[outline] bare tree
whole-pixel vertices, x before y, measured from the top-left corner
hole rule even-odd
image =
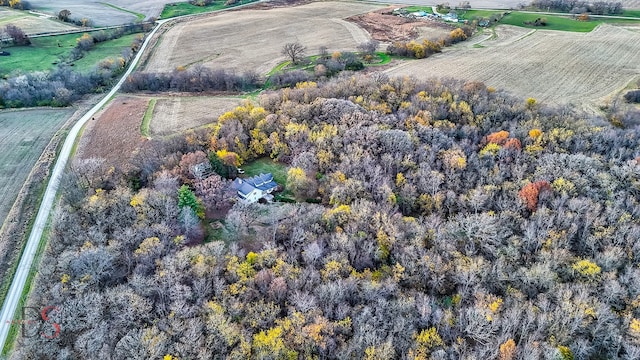
[[[282,50],[282,54],[288,56],[293,64],[297,64],[304,58],[306,49],[303,45],[298,42],[290,43],[285,44]]]
[[[71,16],[71,12],[65,8],[58,13],[58,19],[65,22],[69,21],[69,17]]]
[[[375,40],[371,40],[366,42],[365,42],[358,45],[358,49],[362,54],[363,55],[372,55],[376,52],[379,45],[379,41]]]
[[[5,28],[5,32],[6,32],[8,36],[12,38],[14,44],[20,46],[26,45],[30,45],[31,43],[29,38],[24,32],[21,28],[12,24],[8,24]]]

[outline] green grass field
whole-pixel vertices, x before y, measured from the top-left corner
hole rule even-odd
[[[500,20],[500,24],[505,24],[534,29],[558,30],[562,31],[583,32],[590,32],[597,26],[604,22],[603,20],[579,21],[566,16],[562,16],[528,13],[524,13],[515,11],[506,15]],[[488,18],[495,14],[500,15],[503,11],[481,10],[469,10],[463,18],[470,20],[477,18]],[[526,25],[525,22],[534,22],[539,18],[546,19],[546,26],[540,26]]]
[[[513,12],[503,17],[500,23],[524,27],[527,28],[579,32],[590,32],[597,26],[604,22],[600,20],[582,21],[575,20],[568,17],[549,15],[533,14],[517,12]],[[533,22],[539,18],[546,19],[546,26],[541,26],[525,25],[525,22]]]
[[[502,14],[505,11],[497,10],[467,10],[464,14],[464,15],[459,16],[463,19],[471,20],[475,18],[488,18],[495,14],[496,15]]]
[[[117,39],[112,40],[98,44],[82,58],[74,62],[75,68],[82,72],[91,70],[97,63],[106,58],[120,56],[123,50],[129,48],[131,44],[139,34],[129,34]]]
[[[165,5],[165,6],[160,16],[161,19],[165,19],[179,16],[197,14],[213,11],[245,4],[257,1],[255,0],[241,0],[237,3],[229,6],[225,6],[226,1],[222,0],[205,6],[199,6],[193,5],[187,2],[181,2],[169,4]]]
[[[196,6],[186,2],[180,3],[166,4],[160,16],[161,19],[163,19],[186,15],[195,14],[218,10],[224,8],[224,1],[218,1],[206,6]]]
[[[68,55],[76,44],[76,40],[83,34],[69,34],[47,37],[40,37],[32,39],[32,45],[19,47],[9,47],[4,49],[12,54],[6,57],[2,57],[2,61],[0,64],[0,75],[5,75],[10,73],[15,70],[19,70],[25,72],[50,70],[54,68],[62,56]],[[123,35],[123,37],[98,44],[81,59],[77,60],[74,64],[80,71],[87,71],[91,69],[101,60],[108,57],[114,57],[120,55],[123,50],[129,47],[137,34]]]
[[[432,8],[431,6],[409,6],[407,7],[403,7],[403,9],[410,13],[414,12],[423,11],[427,13],[432,14],[433,13]]]
[[[500,23],[534,29],[540,29],[555,30],[577,32],[589,32],[599,25],[603,23],[621,24],[622,23],[637,23],[637,20],[623,19],[616,19],[594,18],[588,21],[581,21],[573,19],[569,16],[526,13],[515,11],[501,18]],[[472,20],[476,18],[488,18],[495,14],[496,16],[504,12],[497,10],[467,10],[462,19]],[[525,22],[534,22],[539,18],[546,19],[547,26],[541,26],[525,25]],[[640,10],[629,10],[622,16],[628,16],[633,17],[640,16]]]
[[[633,9],[635,10],[624,10],[622,15],[621,16],[627,17],[631,17],[640,18],[640,10]]]
[[[287,172],[288,170],[286,165],[281,163],[275,162],[269,158],[262,158],[243,165],[240,167],[245,170],[244,176],[249,177],[255,176],[261,173],[272,173],[275,181],[286,189]]]

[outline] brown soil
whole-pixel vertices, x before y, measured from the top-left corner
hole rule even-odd
[[[364,14],[352,16],[347,19],[368,31],[374,39],[385,42],[404,41],[419,38],[438,38],[449,33],[452,29],[451,26],[438,22],[424,19],[412,19],[391,15],[394,6],[383,9]]]
[[[105,165],[114,167],[126,172],[136,151],[146,140],[140,133],[141,122],[148,105],[148,99],[138,97],[120,96],[111,102],[109,106],[87,123],[78,148],[76,159],[100,158],[105,160]]]

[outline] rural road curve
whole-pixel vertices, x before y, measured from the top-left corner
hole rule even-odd
[[[158,20],[154,29],[149,33],[140,49],[126,71],[118,82],[105,97],[85,114],[72,128],[66,138],[52,172],[35,220],[31,231],[0,313],[0,353],[4,347],[12,324],[19,319],[14,318],[33,260],[56,197],[62,175],[70,156],[75,141],[83,125],[113,97],[135,68],[155,34],[165,22],[182,18],[197,17],[216,12],[220,12],[254,5],[267,0],[259,0],[250,3],[201,14],[180,16],[168,19]]]
[[[0,351],[4,347],[12,322],[19,320],[14,318],[20,298],[22,294],[34,257],[55,200],[61,177],[71,153],[75,140],[84,124],[111,99],[120,88],[129,75],[135,68],[151,39],[156,32],[166,20],[159,20],[157,25],[149,34],[125,73],[118,82],[106,96],[83,116],[72,128],[66,138],[54,167],[29,237],[1,311],[0,316]]]

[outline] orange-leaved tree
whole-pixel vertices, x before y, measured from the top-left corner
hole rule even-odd
[[[550,182],[544,181],[539,181],[525,185],[519,192],[519,196],[525,203],[528,209],[532,211],[536,211],[540,192],[546,190],[551,190]]]

